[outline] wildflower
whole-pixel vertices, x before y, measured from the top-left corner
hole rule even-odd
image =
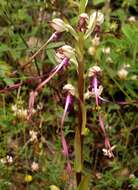
[[[88,53],[93,56],[94,55],[96,54],[96,48],[92,46],[90,48],[89,46]]]
[[[138,78],[138,76],[137,75],[133,75],[131,78],[131,80],[137,80]]]
[[[11,108],[14,113],[14,115],[20,119],[24,119],[22,118],[26,119],[27,117],[27,109],[23,109],[22,107],[20,108],[17,107],[17,105],[12,105],[12,107]]]
[[[58,52],[62,54],[60,55],[62,55],[70,59],[75,55],[75,51],[72,47],[68,45],[65,45],[58,49]]]
[[[55,185],[50,185],[50,189],[53,190],[60,190],[59,187],[58,187]]]
[[[73,58],[75,55],[74,49],[70,46],[69,45],[65,45],[63,46],[56,51],[59,53],[55,54],[59,56],[58,59],[60,63],[52,70],[48,78],[41,83],[37,86],[36,91],[38,91],[40,89],[52,79],[55,75],[56,74],[60,71],[63,67],[68,65],[71,58]]]
[[[96,11],[90,15],[88,23],[88,28],[85,34],[85,37],[83,38],[87,39],[94,30],[96,26],[97,27],[99,28],[99,27],[104,21],[104,17],[103,13],[99,12],[100,11]]]
[[[102,51],[104,54],[110,54],[111,49],[109,48],[111,47],[105,47],[107,48],[103,48]]]
[[[78,31],[83,32],[85,32],[87,30],[88,20],[89,18],[87,14],[86,13],[82,13],[79,17],[78,26],[77,27]]]
[[[6,157],[7,163],[11,164],[12,162],[13,164],[13,157],[8,155]]]
[[[94,77],[92,76],[97,75],[101,74],[102,71],[100,67],[98,66],[94,66],[90,68],[88,74],[89,77]]]
[[[63,151],[64,155],[68,157],[68,149],[66,141],[64,135],[63,130],[64,122],[68,108],[72,101],[72,95],[76,94],[75,93],[75,90],[73,86],[70,84],[68,84],[64,86],[63,89],[67,91],[67,96],[66,98],[64,111],[61,121],[61,138],[63,149]]]
[[[89,89],[84,95],[84,99],[89,99],[91,97],[95,97],[94,87],[93,89],[92,87],[91,92]],[[97,88],[98,97],[100,98],[100,96],[103,90],[103,86],[102,85],[98,85],[100,86]]]
[[[93,67],[89,69],[89,71],[88,75],[91,79],[91,94],[94,94],[95,95],[95,99],[97,108],[99,108],[99,99],[104,100],[104,99],[100,97],[100,93],[101,93],[103,89],[102,85],[101,87],[99,86],[98,88],[99,83],[98,78],[101,74],[102,71],[100,67],[98,66],[93,66]],[[110,143],[107,135],[105,129],[104,122],[102,116],[102,115],[98,109],[98,113],[99,123],[105,139],[105,146],[108,150],[108,153],[111,158],[113,155]]]
[[[124,68],[122,68],[117,72],[119,73],[117,73],[120,79],[122,80],[126,79],[127,75],[128,75],[128,71]]]
[[[28,183],[32,181],[33,179],[32,175],[26,175],[24,179],[26,183],[27,182]]]
[[[102,149],[104,156],[108,156],[109,158],[113,157],[113,155],[112,151],[115,149],[116,145],[112,146],[109,150],[108,148],[104,148]]]
[[[70,176],[71,172],[72,168],[71,170],[71,165],[69,161],[69,156],[68,147],[64,134],[63,130],[64,122],[68,108],[72,101],[72,99],[75,94],[75,88],[70,84],[66,84],[63,88],[67,93],[67,95],[65,105],[64,111],[61,121],[61,140],[63,149],[62,153],[63,151],[63,154],[67,159],[68,160],[66,169],[69,176]]]
[[[13,162],[13,157],[9,155],[8,154],[5,158],[1,158],[0,161],[2,164],[12,164]]]
[[[104,21],[104,17],[103,13],[99,12],[100,11],[96,11],[92,13],[90,17],[90,20],[93,24],[95,21],[96,25],[101,25]]]
[[[70,94],[74,96],[75,94],[75,90],[74,86],[73,86],[70,84],[66,84],[65,86],[64,84],[63,90],[65,90],[69,92]]]
[[[136,177],[132,172],[129,176],[129,179],[135,179]]]
[[[63,66],[68,65],[69,61],[69,60],[66,56],[59,65],[54,68],[48,78],[41,83],[37,86],[36,91],[38,91],[46,84],[52,79],[55,75],[56,74],[61,70]]]
[[[30,141],[33,142],[38,140],[37,137],[37,132],[33,130],[30,130],[29,133],[30,137]]]
[[[39,170],[39,166],[38,163],[34,162],[33,162],[31,166],[31,170],[34,171],[35,171]]]
[[[136,21],[136,17],[134,16],[130,16],[128,19],[129,22],[131,23]]]
[[[63,20],[59,18],[57,18],[53,19],[50,23],[51,27],[57,31],[58,32],[62,32],[67,31],[67,29],[66,25]]]
[[[58,58],[59,64],[53,69],[52,70],[50,73],[48,78],[43,81],[36,87],[35,91],[33,91],[30,93],[29,104],[29,112],[28,119],[30,119],[34,105],[35,99],[37,95],[39,90],[51,80],[61,69],[67,66],[68,66],[69,62],[74,59],[75,55],[74,50],[71,46],[65,45],[63,46],[62,47],[58,49],[57,53],[59,57]]]

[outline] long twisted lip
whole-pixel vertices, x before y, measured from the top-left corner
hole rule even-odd
[[[69,59],[65,57],[60,64],[56,66],[53,70],[53,71],[46,80],[45,80],[37,86],[36,91],[40,90],[43,86],[49,82],[55,75],[55,74],[59,72],[61,68],[69,62]]]

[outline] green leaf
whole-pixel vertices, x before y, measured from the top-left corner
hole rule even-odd
[[[126,24],[125,23],[122,27],[122,31],[128,40],[132,43],[137,43],[136,39],[136,35],[133,29],[130,25]]]
[[[82,135],[85,135],[86,129],[86,110],[85,106],[81,101],[82,114]]]
[[[96,5],[101,4],[99,3],[104,3],[106,1],[104,0],[93,0],[93,4]]]
[[[78,188],[76,189],[79,190],[89,190],[89,184],[90,176],[85,176],[80,183]]]
[[[48,57],[51,62],[52,62],[55,66],[57,62],[55,58],[55,53],[54,49],[48,49],[47,52]]]
[[[85,9],[88,3],[88,0],[80,0],[80,5],[79,12],[80,14],[86,11],[85,10]]]
[[[76,127],[75,138],[75,146],[74,144],[75,150],[75,171],[77,172],[81,172],[82,170],[81,154],[81,138],[78,127]]]
[[[65,42],[55,42],[57,43],[53,42],[48,45],[47,46],[46,50],[47,49],[52,49],[57,48],[61,46],[65,45]]]

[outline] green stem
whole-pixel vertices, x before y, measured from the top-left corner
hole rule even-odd
[[[78,125],[76,130],[76,134],[75,137],[79,139],[76,139],[76,144],[77,142],[76,148],[78,149],[77,152],[76,157],[76,161],[77,161],[81,162],[78,164],[79,166],[76,171],[76,173],[77,187],[80,184],[82,176],[83,160],[83,137],[82,133],[83,115],[83,108],[82,103],[84,106],[84,46],[83,35],[84,34],[80,33],[79,38],[77,45],[78,55],[79,59],[78,66]],[[80,156],[80,158],[77,158],[77,156]]]

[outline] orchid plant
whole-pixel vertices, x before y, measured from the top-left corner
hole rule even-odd
[[[70,163],[69,156],[68,144],[64,135],[64,121],[70,106],[73,102],[74,97],[78,102],[78,124],[75,129],[74,149],[75,153],[75,162],[74,166],[76,174],[76,184],[79,190],[88,180],[87,176],[82,179],[83,165],[83,145],[84,141],[85,133],[87,129],[86,124],[87,123],[86,112],[85,99],[88,98],[95,97],[95,102],[97,109],[99,121],[100,126],[104,136],[105,147],[107,150],[109,157],[113,157],[112,149],[110,144],[109,139],[104,126],[104,122],[100,110],[100,100],[105,101],[100,95],[103,89],[102,85],[100,85],[99,78],[102,77],[102,71],[100,67],[97,63],[89,69],[88,74],[89,79],[90,77],[90,90],[87,92],[85,92],[85,74],[84,43],[87,38],[91,38],[91,35],[97,26],[99,29],[104,21],[104,15],[99,11],[94,11],[89,17],[85,10],[88,1],[80,1],[80,7],[77,27],[76,31],[71,25],[65,23],[64,21],[59,18],[53,19],[49,24],[55,31],[44,45],[32,56],[27,64],[29,64],[36,56],[39,52],[43,49],[51,42],[58,41],[61,37],[63,32],[67,32],[74,37],[74,48],[67,44],[55,50],[55,56],[57,64],[50,72],[48,77],[42,81],[36,86],[35,90],[30,92],[28,120],[30,120],[32,115],[33,110],[36,97],[39,93],[42,88],[45,87],[50,80],[63,69],[70,69],[73,63],[75,65],[78,78],[77,88],[71,84],[67,84],[62,88],[66,93],[66,98],[64,110],[63,115],[61,119],[61,126],[58,132],[60,132],[62,147],[62,152],[67,161],[67,171],[69,176],[73,175],[72,174],[72,167]],[[100,38],[98,33],[95,33],[94,39],[97,39],[93,42],[96,45],[101,42],[99,40]],[[85,189],[88,189],[88,183],[85,187]]]

